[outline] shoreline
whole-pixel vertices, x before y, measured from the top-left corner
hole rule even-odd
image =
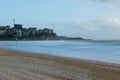
[[[40,53],[36,52],[31,52],[19,50],[12,49],[0,48],[0,50],[3,49],[1,50],[14,51],[16,53],[16,52],[21,54],[16,54],[16,56],[18,55],[19,56],[23,56],[30,57],[31,54],[32,56],[31,57],[35,56],[36,58],[40,58],[41,55],[42,57],[45,56],[43,57],[47,56],[51,57],[52,60],[53,56],[55,59],[55,57],[59,58],[68,59],[69,60],[70,59],[74,61],[77,61],[75,60],[80,61],[78,60],[82,61],[86,61],[87,63],[87,61],[93,63],[98,63],[107,64],[116,65],[120,65],[119,63],[110,62],[108,61],[109,62],[105,61],[96,60],[88,59],[80,58],[68,57],[64,56],[54,55],[46,53],[42,53],[38,52]],[[13,55],[11,56],[15,56],[15,54]],[[29,55],[30,56],[27,55],[28,53]],[[4,53],[3,56],[5,55]],[[24,55],[19,55],[22,54]],[[0,55],[1,57],[1,53]],[[8,54],[7,53],[7,55],[8,55]],[[26,54],[26,55],[25,56],[25,54]],[[53,58],[53,60],[54,60],[54,59]]]
[[[5,49],[0,49],[0,57],[8,57],[12,58],[15,57],[13,58],[18,57],[23,58],[23,57],[27,59],[40,59],[40,61],[43,60],[43,62],[45,65],[44,61],[47,61],[56,62],[54,63],[58,65],[55,65],[54,64],[50,66],[55,66],[59,65],[58,66],[64,65],[63,69],[64,68],[66,68],[65,67],[69,69],[69,67],[75,67],[74,69],[70,69],[71,73],[75,73],[73,78],[71,77],[72,78],[68,78],[68,76],[64,76],[60,75],[60,76],[55,74],[54,75],[54,76],[58,76],[54,78],[57,78],[58,79],[55,79],[56,80],[76,80],[77,79],[77,75],[80,74],[84,76],[81,76],[78,80],[81,78],[83,80],[119,80],[120,78],[120,64],[116,64],[104,62],[94,61],[90,60],[80,59],[70,58],[57,56],[42,54],[33,53],[18,51],[11,50]],[[46,67],[51,68],[47,66],[48,64],[51,65],[48,62],[45,66]],[[56,69],[57,70],[63,71],[62,70],[62,69],[57,69],[57,66]],[[34,65],[36,64],[30,63]],[[48,75],[50,75],[53,74],[52,72],[51,74]],[[79,70],[81,71],[76,71]],[[57,77],[59,76],[59,78],[58,78]],[[71,76],[70,74],[69,76]],[[46,78],[45,80],[47,80]],[[50,80],[52,80],[51,78]],[[36,60],[35,61],[36,63]],[[57,64],[58,63],[60,64]],[[68,72],[69,74],[69,71]],[[67,75],[67,72],[66,73]],[[63,78],[60,78],[61,77]],[[74,78],[75,76],[75,79]],[[53,75],[52,76],[53,77]]]

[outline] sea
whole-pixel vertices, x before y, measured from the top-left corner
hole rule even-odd
[[[0,41],[0,48],[4,48],[6,49],[22,51],[29,52],[38,53],[39,55],[39,53],[52,55],[66,57],[81,59],[93,60],[98,61],[114,63],[120,64],[120,41],[118,40],[54,40],[56,41],[50,40],[52,41]]]

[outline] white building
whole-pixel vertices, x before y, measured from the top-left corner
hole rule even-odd
[[[22,37],[22,30],[21,29],[17,29],[16,32],[16,37]]]
[[[0,35],[5,35],[6,31],[4,30],[0,30]]]

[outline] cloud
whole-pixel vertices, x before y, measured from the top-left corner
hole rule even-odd
[[[111,17],[106,19],[100,20],[96,20],[85,23],[89,26],[96,26],[94,25],[101,26],[106,26],[107,28],[107,26],[111,27],[109,26],[114,27],[118,27],[116,26],[120,27],[120,18],[115,17]]]
[[[94,1],[102,3],[110,3],[118,5],[120,5],[120,0],[91,0]]]
[[[108,18],[105,22],[108,24],[120,24],[120,18]]]
[[[120,3],[120,0],[94,0],[92,1],[104,2],[116,3]]]
[[[90,35],[89,36],[93,39],[120,39],[120,18],[113,17],[106,19],[102,20],[98,20],[87,22],[83,27],[87,29],[84,29],[84,31],[87,30],[85,31],[89,32]]]

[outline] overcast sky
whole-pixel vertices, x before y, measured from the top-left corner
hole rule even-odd
[[[91,39],[95,39],[99,40],[108,39],[106,40],[113,39],[120,39],[120,0],[0,0],[0,25],[9,25],[13,26],[13,22],[12,19],[16,19],[16,23],[23,24],[24,27],[32,27],[45,28],[43,27],[53,28],[58,35],[62,35],[76,37],[81,37]]]

